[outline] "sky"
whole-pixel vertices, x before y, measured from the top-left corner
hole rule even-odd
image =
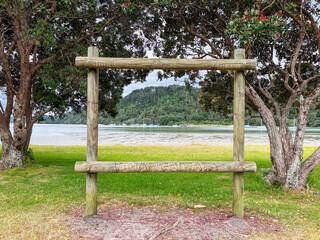
[[[175,82],[173,78],[165,79],[161,81],[156,80],[158,79],[157,75],[160,70],[152,70],[154,71],[150,72],[146,79],[146,81],[142,83],[138,82],[137,83],[133,83],[124,88],[124,91],[123,96],[126,96],[132,92],[133,90],[140,89],[151,86],[167,86],[176,84],[181,85],[185,85],[183,80],[176,81]],[[152,50],[148,50],[145,55],[149,58],[155,58],[154,54]]]
[[[185,85],[183,79],[176,81],[172,78],[161,80],[163,81],[158,81],[157,78],[158,70],[153,70],[148,76],[146,81],[142,83],[138,82],[139,83],[133,83],[125,87],[124,91],[123,96],[126,96],[132,92],[133,90],[140,89],[150,86],[160,86],[179,85],[183,86]]]
[[[5,95],[1,90],[0,88],[0,101],[4,107],[6,104],[6,96]]]

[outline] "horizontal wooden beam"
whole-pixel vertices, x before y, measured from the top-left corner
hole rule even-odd
[[[169,59],[161,58],[163,59],[140,58],[117,58],[95,57],[76,57],[75,63],[77,67],[82,68],[110,69],[140,69],[149,70],[153,69],[174,70],[240,70],[255,70],[257,65],[257,61],[253,59]]]
[[[246,162],[224,161],[201,161],[197,162],[187,161],[178,161],[142,162],[110,162],[104,161],[98,162],[76,162],[75,167],[75,172],[80,173],[125,173],[162,172],[256,172],[256,162]]]

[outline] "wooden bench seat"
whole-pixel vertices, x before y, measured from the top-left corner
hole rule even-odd
[[[239,172],[256,172],[256,162],[246,162],[224,161],[157,161],[129,162],[120,162],[96,161],[94,162],[76,162],[75,167],[75,172],[80,173],[139,173],[150,172],[154,173],[167,172]]]

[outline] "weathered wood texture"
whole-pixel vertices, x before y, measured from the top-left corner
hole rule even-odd
[[[256,172],[256,162],[215,161],[198,161],[200,162],[178,161],[148,162],[97,162],[76,162],[75,167],[75,172],[80,173],[136,173],[151,172],[155,173],[160,172]]]
[[[97,161],[98,155],[98,108],[99,86],[99,74],[98,69],[89,69],[88,75],[87,90],[87,162],[93,162]],[[86,215],[88,216],[97,214],[97,173],[88,173],[86,179]],[[88,57],[99,57],[99,49],[96,47],[88,47]]]
[[[151,59],[119,58],[100,58],[97,47],[89,47],[88,52],[88,57],[76,57],[76,66],[82,68],[89,68],[88,81],[87,136],[87,162],[77,162],[75,166],[75,172],[87,173],[86,201],[86,216],[97,215],[97,173],[102,173],[107,172],[111,173],[158,172],[234,172],[233,184],[233,215],[243,217],[244,208],[243,203],[244,179],[244,172],[256,172],[256,162],[244,162],[244,113],[245,109],[244,74],[244,70],[255,70],[257,65],[256,60],[245,59],[245,53],[244,49],[237,49],[235,52],[235,59],[212,60],[204,59]],[[123,69],[152,69],[175,70],[235,70],[234,97],[234,143],[233,162],[97,162],[98,154],[98,88],[99,83],[98,68]]]
[[[76,66],[80,68],[115,69],[152,69],[175,70],[255,70],[257,65],[256,60],[250,59],[164,59],[136,58],[117,58],[95,57],[77,57],[75,62]]]
[[[245,101],[245,88],[244,71],[235,71],[234,92],[234,131],[233,152],[233,156],[234,162],[244,162],[244,139]],[[243,199],[244,183],[244,173],[234,173],[233,182],[233,215],[243,217],[244,211]],[[235,58],[240,59],[245,59],[245,49],[237,49],[235,52]]]

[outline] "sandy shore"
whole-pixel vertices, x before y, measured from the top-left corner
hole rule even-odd
[[[99,145],[113,145],[118,144],[131,146],[134,145],[155,145],[174,146],[195,144],[206,145],[233,145],[233,136],[232,132],[221,133],[219,132],[211,133],[200,132],[202,133],[184,132],[139,132],[131,131],[133,132],[117,131],[116,129],[113,131],[104,131],[102,128],[99,132]],[[63,127],[58,131],[56,125],[50,129],[50,126],[41,126],[34,129],[31,140],[31,145],[86,145],[86,126],[67,127]],[[269,140],[266,132],[259,132],[251,133],[245,133],[245,145],[269,145]],[[304,145],[307,146],[320,146],[320,135],[306,135]]]

